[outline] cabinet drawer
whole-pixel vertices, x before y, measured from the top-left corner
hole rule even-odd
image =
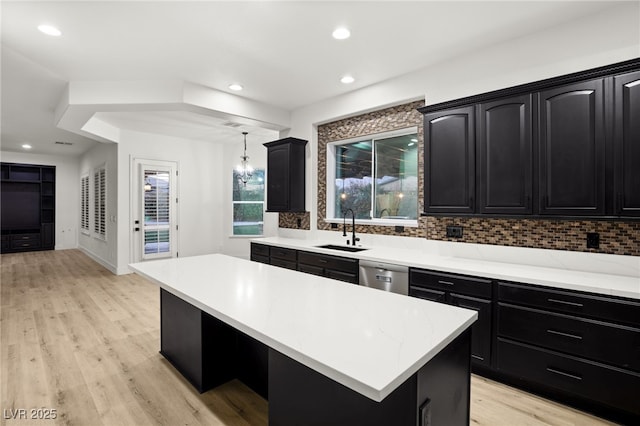
[[[16,234],[10,236],[10,249],[18,249],[37,248],[41,246],[40,234],[29,233],[31,234]]]
[[[610,407],[623,410],[636,416],[640,415],[640,404],[638,404],[638,389],[640,389],[640,374],[630,372],[571,356],[560,354],[556,352],[498,338],[497,349],[497,366],[500,371],[537,383],[578,396],[597,401]]]
[[[442,303],[446,302],[446,293],[443,291],[427,289],[428,288],[410,286],[409,291],[410,296],[428,300],[438,302],[442,302]]]
[[[500,303],[498,307],[498,335],[559,351],[637,371],[640,371],[640,329],[592,320],[585,319],[554,313]]]
[[[345,258],[327,255],[304,252],[298,252],[298,262],[302,264],[321,267],[327,269],[349,273],[357,275],[358,271],[358,260],[356,259]]]
[[[325,276],[329,278],[354,284],[358,284],[358,276],[357,274],[327,269],[325,272]]]
[[[270,260],[270,264],[275,266],[282,267],[288,269],[297,270],[297,263],[293,262],[272,257]]]
[[[557,290],[548,289],[519,284],[499,282],[498,287],[498,295],[499,301],[541,308],[545,310],[582,316],[640,326],[640,303],[626,300]]]
[[[269,257],[269,246],[262,244],[255,243],[251,243],[251,255],[256,255],[265,257]]]
[[[275,258],[283,260],[291,261],[292,262],[296,262],[297,254],[296,250],[292,249],[276,247],[271,246],[269,251],[271,259]]]
[[[268,264],[270,263],[270,261],[269,257],[267,257],[260,255],[252,253],[250,259],[251,257],[251,260],[256,262]]]
[[[420,286],[443,291],[447,291],[490,299],[492,294],[491,281],[492,280],[453,274],[441,273],[417,269],[410,269],[409,281],[411,286]]]
[[[298,271],[306,273],[320,276],[324,276],[324,268],[316,266],[309,265],[303,264],[298,264]]]

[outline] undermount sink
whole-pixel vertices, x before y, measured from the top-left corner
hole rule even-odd
[[[361,248],[350,246],[346,246],[330,244],[329,244],[317,246],[315,247],[321,248],[351,252],[357,252],[367,250],[366,248]]]

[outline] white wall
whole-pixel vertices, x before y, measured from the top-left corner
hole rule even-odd
[[[55,226],[55,250],[77,248],[78,244],[80,188],[79,179],[79,158],[75,156],[63,156],[3,151],[0,154],[2,162],[9,162],[56,166],[56,178],[55,205],[56,209]]]
[[[131,162],[133,158],[177,162],[179,173],[177,190],[179,199],[177,215],[179,229],[178,234],[178,252],[180,257],[220,252],[223,244],[223,220],[224,210],[231,203],[224,197],[223,178],[223,146],[217,143],[190,140],[160,135],[122,130],[118,150],[118,218],[118,274],[130,272],[127,265],[132,261],[133,221],[131,217]]]
[[[81,158],[78,172],[76,179],[77,193],[80,194],[79,186],[80,176],[89,175],[89,220],[90,230],[89,234],[79,233],[79,248],[115,274],[117,270],[118,231],[117,226],[118,179],[117,144],[105,143],[100,143],[85,153]],[[106,239],[97,238],[93,232],[94,216],[94,170],[104,165],[106,169]],[[77,213],[80,209],[80,201],[79,195],[73,208]]]
[[[424,99],[428,105],[588,69],[640,57],[640,19],[637,2],[628,2],[616,8],[591,16],[583,17],[572,24],[549,28],[544,32],[509,41],[460,57],[337,97],[292,111],[292,126],[287,135],[310,140],[307,162],[307,208],[311,209],[312,234],[316,233],[317,207],[317,125],[418,99]],[[279,230],[279,235],[290,235],[290,230]],[[426,39],[418,42],[438,42]]]

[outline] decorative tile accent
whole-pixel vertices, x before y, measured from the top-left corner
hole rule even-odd
[[[363,233],[416,237],[437,240],[522,247],[640,256],[640,221],[606,220],[571,220],[528,218],[521,219],[448,217],[429,217],[419,217],[417,229],[405,227],[403,233],[395,233],[395,226],[356,226],[356,233]],[[418,161],[418,208],[422,213],[424,205],[424,134],[422,114],[416,110],[425,103],[419,101],[384,109],[318,126],[318,174],[317,178],[318,192],[318,214],[317,229],[322,230],[332,230],[324,220],[326,208],[326,143],[415,126],[418,127],[419,150]],[[586,249],[586,232],[596,232],[600,234],[600,249]],[[446,234],[446,225],[463,226],[463,239],[447,239]],[[296,219],[286,219],[284,227],[281,213],[280,227],[297,228]],[[342,232],[341,225],[336,231]]]
[[[295,229],[310,230],[310,212],[296,213],[288,212],[283,213],[279,213],[279,222],[278,224],[279,228],[286,228]],[[300,226],[298,226],[298,221],[300,218]]]
[[[423,125],[422,114],[416,110],[424,105],[424,101],[418,101],[332,122],[318,126],[318,174],[317,178],[318,190],[318,212],[317,229],[322,230],[331,230],[330,224],[324,221],[326,210],[326,143],[411,127],[418,126],[418,152],[423,152]],[[362,233],[419,237],[425,237],[425,227],[421,226],[417,228],[404,227],[404,231],[399,234],[394,226],[356,225],[356,233]],[[418,184],[418,194],[424,194],[424,187],[422,173],[419,173]],[[418,171],[423,169],[423,157],[418,154]],[[422,197],[419,196],[419,211],[422,211]]]

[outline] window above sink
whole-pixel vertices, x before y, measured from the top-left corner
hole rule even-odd
[[[335,142],[327,144],[327,193],[326,222],[342,222],[344,209],[352,209],[355,213],[357,224],[417,226],[418,210],[418,139],[416,126],[405,129]]]

